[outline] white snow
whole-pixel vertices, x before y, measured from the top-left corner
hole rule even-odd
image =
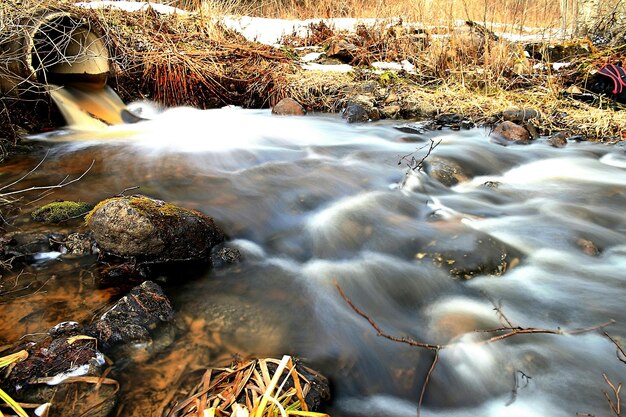
[[[309,62],[317,60],[319,57],[323,55],[322,53],[318,52],[311,52],[302,57],[301,60],[305,62]]]
[[[345,73],[350,72],[354,69],[350,64],[336,64],[326,65],[314,63],[309,63],[302,66],[303,69],[308,70],[326,71],[335,72]]]
[[[164,14],[189,14],[189,12],[178,8],[158,3],[140,2],[117,0],[101,0],[103,1],[85,2],[79,2],[75,3],[76,6],[88,9],[98,9],[107,8],[121,10],[129,12],[135,12],[148,10],[148,8],[152,8],[159,13]]]

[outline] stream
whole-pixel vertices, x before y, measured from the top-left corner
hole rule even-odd
[[[204,212],[215,219],[244,257],[242,262],[208,270],[177,270],[161,281],[177,312],[178,332],[162,332],[151,346],[139,346],[115,364],[114,375],[121,383],[120,416],[159,416],[170,387],[188,370],[225,364],[236,354],[244,357],[294,355],[331,379],[333,399],[327,411],[334,417],[416,416],[418,399],[434,352],[384,338],[342,298],[336,286],[387,334],[427,343],[454,344],[441,351],[424,396],[421,416],[574,416],[578,413],[610,416],[603,373],[614,383],[626,382],[626,366],[616,357],[616,347],[602,332],[626,340],[626,155],[624,147],[574,141],[559,150],[541,139],[530,145],[503,146],[490,141],[488,129],[400,132],[392,122],[349,124],[335,115],[272,116],[269,111],[228,108],[204,111],[188,108],[161,110],[148,103],[134,103],[130,108],[150,121],[82,130],[64,129],[31,138],[37,150],[14,158],[0,168],[0,184],[8,184],[44,160],[40,167],[18,184],[20,188],[59,183],[67,175],[75,178],[93,166],[82,179],[24,207],[24,214],[14,219],[14,228],[22,231],[64,230],[64,226],[42,226],[29,220],[28,212],[48,201],[64,199],[94,203],[128,190]],[[100,286],[92,270],[96,257],[42,257],[37,263],[2,275],[4,291],[0,299],[0,345],[15,341],[25,334],[41,332],[65,320],[87,321],[124,294],[120,288]],[[447,187],[429,175],[409,169],[405,155],[424,158],[431,140],[439,144],[426,159],[427,172],[439,161],[454,163],[463,180]],[[568,330],[592,327],[614,319],[615,325],[579,334],[520,334],[494,343],[476,344],[492,335],[475,330],[513,326]]]

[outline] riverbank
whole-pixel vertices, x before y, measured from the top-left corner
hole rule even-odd
[[[455,114],[468,125],[497,125],[505,111],[516,108],[536,110],[530,135],[550,135],[560,132],[594,141],[613,142],[622,140],[626,117],[621,105],[609,97],[591,94],[588,89],[596,71],[605,63],[619,61],[624,47],[600,48],[585,40],[558,40],[556,32],[529,33],[522,35],[503,34],[471,21],[448,26],[426,27],[397,19],[341,20],[313,20],[294,26],[293,33],[286,33],[278,40],[264,39],[254,32],[255,19],[226,17],[221,18],[164,7],[146,7],[133,11],[53,3],[47,6],[47,10],[63,10],[81,19],[100,33],[110,53],[110,84],[124,101],[150,100],[165,106],[187,106],[211,108],[233,105],[249,108],[272,107],[284,97],[292,97],[310,112],[341,112],[350,101],[365,102],[374,115],[371,119],[433,119],[443,114]],[[26,134],[57,127],[62,122],[49,100],[21,84],[3,95],[0,116],[3,156]],[[42,11],[37,8],[9,9],[8,4],[3,11],[3,45],[12,40],[25,20]],[[275,20],[265,19],[259,28],[282,27]],[[36,72],[27,84],[43,84]],[[0,77],[7,77],[5,64]]]

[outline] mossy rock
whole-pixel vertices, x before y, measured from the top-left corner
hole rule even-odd
[[[64,201],[57,201],[45,205],[39,208],[32,213],[32,218],[36,221],[48,224],[58,223],[72,219],[79,218],[83,218],[93,207],[93,205],[84,202]]]
[[[98,247],[105,252],[122,257],[132,257],[148,261],[163,262],[187,260],[200,261],[209,261],[212,247],[224,241],[224,234],[211,218],[199,212],[143,196],[134,196],[108,199],[98,204],[86,217],[87,225],[92,229]]]

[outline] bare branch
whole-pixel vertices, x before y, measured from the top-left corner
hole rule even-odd
[[[432,374],[438,361],[439,355],[439,349],[435,349],[435,355],[433,361],[425,378],[424,384],[423,384],[418,403],[417,417],[420,417],[421,412],[421,408],[424,396]]]
[[[18,190],[2,194],[0,195],[4,197],[19,194],[21,194],[33,191],[42,190],[49,190],[62,188],[66,186],[74,183],[81,180],[92,168],[95,164],[95,160],[92,160],[92,162],[88,168],[78,177],[72,180],[65,182],[65,180],[69,177],[65,177],[60,183],[56,185],[46,186],[35,186],[20,190]]]
[[[406,162],[409,168],[414,171],[422,171],[424,163],[426,159],[432,152],[442,141],[441,139],[436,143],[432,138],[428,144],[423,146],[408,154],[402,156],[398,162],[399,166],[403,161]],[[428,146],[428,151],[419,161],[415,158],[414,153],[426,148]]]
[[[410,345],[416,347],[431,350],[435,352],[435,356],[427,374],[419,397],[417,415],[420,416],[422,403],[426,389],[439,358],[439,354],[441,350],[458,345],[458,342],[443,344],[433,344],[420,342],[408,337],[398,337],[385,333],[375,321],[353,303],[351,299],[347,296],[336,279],[333,283],[341,296],[352,309],[355,312],[366,320],[376,331],[377,335],[393,341]],[[554,329],[532,328],[525,328],[518,326],[513,326],[509,319],[503,313],[501,309],[501,304],[497,305],[494,302],[495,310],[504,321],[512,325],[509,327],[504,327],[496,329],[492,329],[493,332],[507,332],[488,339],[474,342],[477,345],[484,345],[503,340],[510,337],[523,334],[541,334],[572,335],[584,333],[603,328],[615,323],[612,319],[604,323],[588,327],[575,329],[569,331],[565,331],[560,328]],[[617,417],[622,417],[619,413],[621,405],[619,395],[622,386],[621,382],[616,388],[605,375],[605,379],[613,391],[616,398],[613,402],[605,391],[604,395],[608,398],[611,408]],[[516,399],[518,386],[517,374],[515,374],[515,383],[510,404]],[[531,378],[523,372],[519,371],[527,384]]]
[[[46,152],[46,153],[39,163],[32,169],[20,178],[13,182],[2,187],[0,187],[0,192],[3,190],[15,185],[23,180],[38,169],[43,163],[46,159],[49,153],[49,151]],[[4,194],[0,193],[1,197],[8,194]]]
[[[431,350],[437,351],[446,345],[438,345],[434,344],[422,343],[416,341],[410,338],[404,337],[400,338],[384,333],[376,323],[367,315],[354,304],[346,295],[336,280],[335,281],[335,285],[339,292],[342,297],[355,312],[362,317],[366,319],[369,323],[377,332],[379,336],[386,338],[393,341],[408,344],[416,347],[425,348]]]

